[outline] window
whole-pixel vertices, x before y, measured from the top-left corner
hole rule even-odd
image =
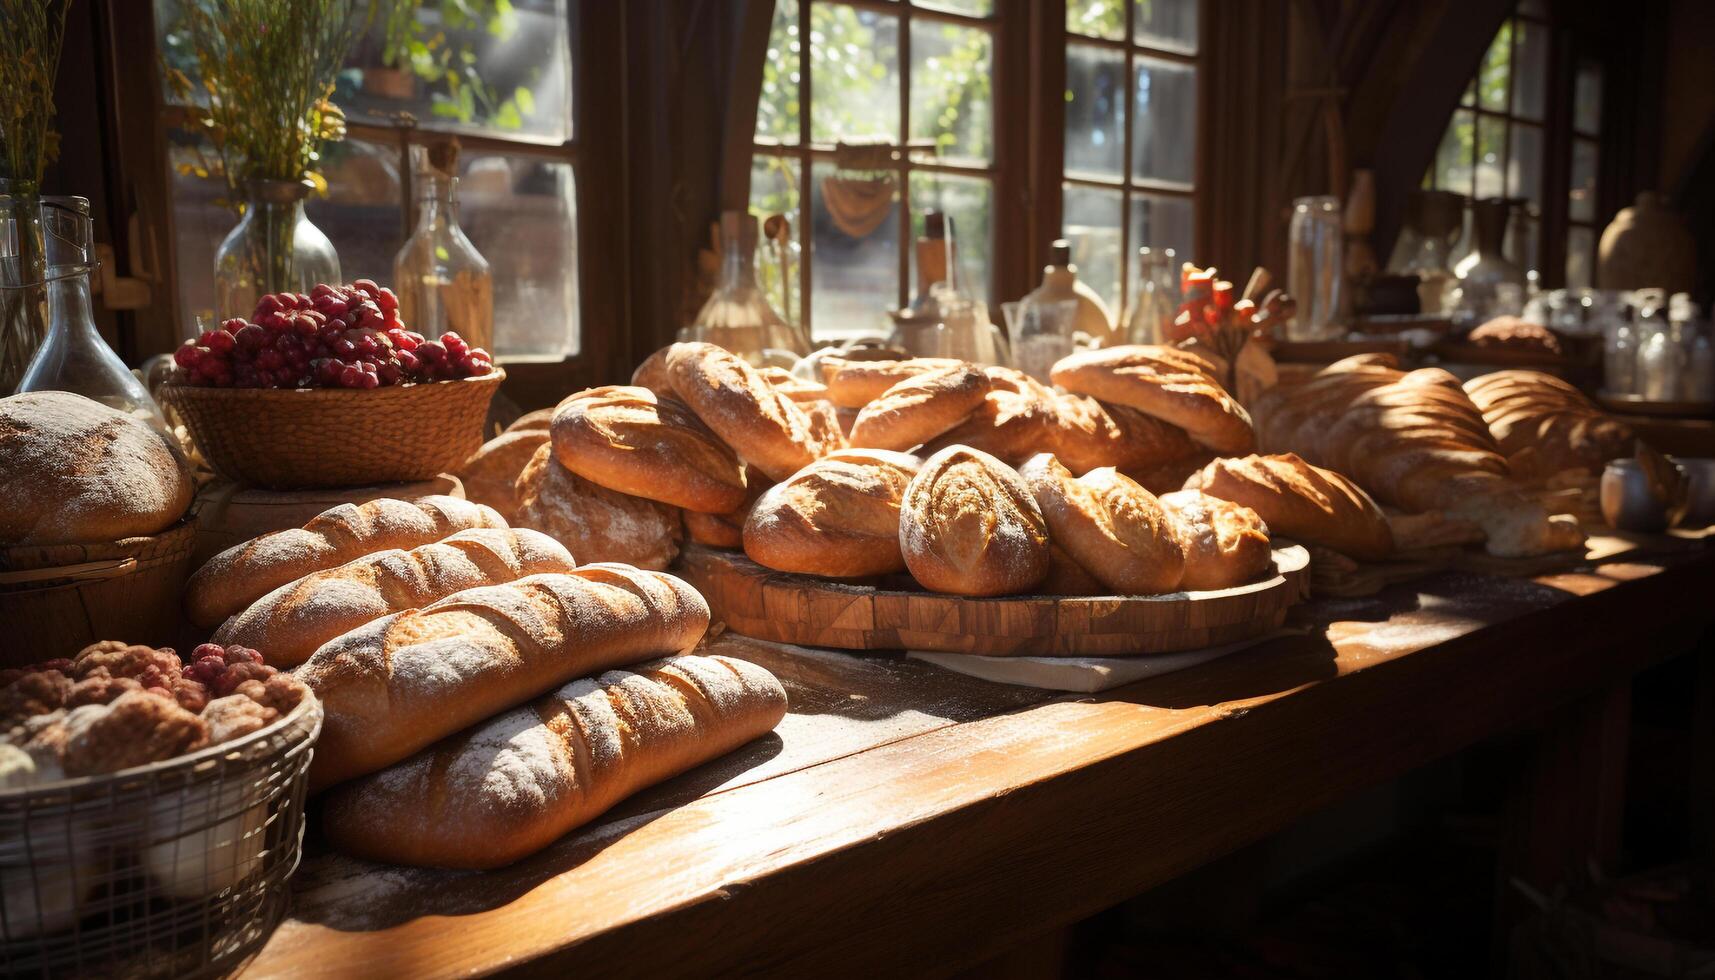
[[[923,210],[940,210],[953,218],[963,266],[979,296],[989,296],[995,190],[994,51],[993,0],[840,3],[817,0],[776,0],[755,126],[750,198],[752,210],[762,216],[785,215],[796,241],[786,278],[765,252],[758,273],[782,314],[808,324],[817,341],[888,333],[887,309],[906,305],[912,292],[915,235],[920,233]]]
[[[360,38],[336,84],[333,100],[348,116],[347,139],[326,146],[321,171],[328,188],[307,203],[305,212],[337,248],[343,279],[393,280],[393,259],[412,228],[410,149],[447,133],[460,137],[460,223],[494,272],[495,353],[504,358],[565,359],[580,349],[572,73],[572,0],[405,0]],[[189,336],[198,318],[213,316],[212,256],[237,217],[224,203],[224,182],[197,173],[206,145],[186,127],[183,109],[169,104],[165,114],[171,187],[172,242],[178,271],[177,326]],[[180,0],[157,0],[155,22],[163,62],[190,75],[196,69],[189,38],[178,34]]]
[[[1192,258],[1196,168],[1198,0],[1067,0],[1066,32],[1065,149],[1062,194],[1062,232],[1071,242],[1081,278],[1101,295],[1117,318],[1127,302],[1133,256],[1140,246],[1171,247],[1184,259]]]
[[[1599,233],[1597,225],[1597,192],[1599,149],[1598,139],[1602,117],[1602,71],[1599,65],[1585,63],[1580,65],[1575,76],[1573,100],[1573,137],[1571,143],[1566,268],[1566,285],[1570,288],[1588,288],[1594,284],[1595,257]]]

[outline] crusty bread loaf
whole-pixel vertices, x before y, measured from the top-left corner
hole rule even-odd
[[[567,469],[589,481],[618,492],[692,510],[716,514],[740,507],[746,497],[744,475],[736,455],[685,406],[639,386],[607,386],[586,390],[559,403],[551,428],[555,458]]]
[[[545,423],[541,428],[510,429],[486,443],[462,465],[456,475],[461,482],[467,499],[493,508],[510,522],[515,519],[518,505],[517,494],[517,479],[538,448],[549,440],[549,431]]]
[[[927,443],[920,452],[930,455],[952,446],[964,446],[984,452],[1010,465],[1020,462],[1045,449],[1052,443],[1052,430],[1058,422],[1051,392],[1020,391],[1007,387],[993,387],[974,411],[961,423]]]
[[[0,510],[0,545],[88,544],[156,534],[178,522],[189,508],[194,490],[186,465],[162,435],[140,420],[79,395],[48,390],[0,398],[0,481],[6,488],[7,502]]]
[[[1484,375],[1466,382],[1463,387],[1484,418],[1503,455],[1507,456],[1510,473],[1523,480],[1543,481],[1567,470],[1580,470],[1599,475],[1608,461],[1633,454],[1637,437],[1631,426],[1609,415],[1573,385],[1557,377],[1539,371],[1509,370]]]
[[[321,645],[342,634],[388,614],[422,606],[467,589],[510,582],[532,574],[571,571],[577,566],[570,551],[551,537],[529,529],[478,528],[458,532],[442,540],[408,550],[392,549],[376,552],[337,567],[316,572],[274,590],[225,622],[212,639],[222,645],[236,644],[262,651],[271,665],[285,668],[304,663]]]
[[[382,497],[360,505],[341,504],[321,513],[301,527],[270,533],[218,553],[191,576],[185,591],[185,612],[192,623],[209,630],[273,590],[313,572],[335,567],[378,550],[414,548],[469,528],[506,528],[508,522],[489,506],[445,496],[427,496],[410,501]]]
[[[811,402],[827,400],[827,386],[821,382],[797,377],[790,370],[774,365],[769,365],[758,368],[758,373],[779,392],[795,402]]]
[[[665,504],[616,492],[581,478],[558,463],[549,444],[540,447],[518,478],[518,524],[544,533],[558,540],[583,562],[621,562],[655,570],[666,569],[678,554],[679,511]]]
[[[927,460],[908,484],[900,509],[899,544],[909,571],[920,584],[933,591],[963,595],[990,596],[1028,592],[1042,581],[1049,571],[1048,531],[1043,516],[1017,472],[993,456],[969,447],[950,446]]]
[[[704,343],[680,343],[669,349],[667,363],[673,388],[698,417],[745,460],[774,480],[783,479],[833,447],[826,445],[807,414],[798,405],[779,392],[744,360],[716,345]]]
[[[554,408],[535,409],[521,416],[505,428],[505,433],[528,432],[540,432],[545,433],[549,430]]]
[[[913,358],[902,360],[855,360],[834,356],[825,356],[819,362],[827,392],[827,398],[838,407],[860,409],[899,382],[926,372],[961,365],[962,361],[946,358]]]
[[[1200,356],[1168,346],[1127,345],[1072,354],[1055,364],[1050,374],[1054,382],[1072,392],[1090,395],[1107,402],[1130,406],[1184,430],[1195,441],[1225,455],[1250,452],[1254,444],[1251,420],[1245,409],[1222,387],[1215,374],[1215,367]]]
[[[837,410],[832,403],[822,399],[797,402],[809,422],[809,431],[812,444],[818,447],[818,453],[824,455],[848,448],[847,427],[842,423]]]
[[[1020,473],[1045,517],[1054,540],[1076,563],[1118,595],[1145,595],[1171,592],[1179,586],[1185,567],[1184,545],[1176,525],[1156,497],[1108,466],[1075,478],[1052,454],[1040,454],[1025,464]]]
[[[629,795],[728,752],[771,731],[786,714],[786,693],[771,673],[756,664],[720,656],[689,656],[655,661],[578,680],[443,741],[394,766],[332,791],[326,798],[323,826],[334,845],[347,853],[384,863],[455,868],[493,868],[523,858],[589,821]]]
[[[1093,398],[1058,394],[1053,399],[1047,443],[1042,449],[1054,453],[1073,474],[1081,474],[1102,466],[1112,466],[1123,471],[1149,467],[1196,454],[1197,448],[1183,430],[1123,405],[1105,404]]]
[[[1060,546],[1050,541],[1050,570],[1037,589],[1042,595],[1063,596],[1091,596],[1108,594],[1110,590]]]
[[[707,546],[728,549],[743,549],[742,532],[745,521],[756,499],[772,485],[756,470],[745,464],[747,494],[745,503],[735,510],[721,514],[710,514],[684,510],[682,515],[685,533],[689,540]]]
[[[311,788],[323,787],[388,766],[451,734],[548,691],[571,679],[657,656],[687,651],[701,638],[709,622],[709,608],[695,588],[670,575],[600,562],[569,573],[528,576],[513,583],[470,589],[431,604],[375,620],[325,644],[296,673],[322,700],[325,721],[310,772]]]
[[[917,457],[891,451],[847,449],[817,460],[762,494],[750,511],[742,530],[745,554],[763,566],[782,571],[833,577],[874,576],[906,569],[900,549],[899,514],[904,491],[922,463]]]
[[[1389,522],[1375,501],[1356,484],[1339,473],[1311,465],[1294,453],[1216,459],[1185,481],[1184,486],[1251,508],[1266,524],[1272,534],[1291,538],[1306,544],[1326,547],[1362,561],[1384,560],[1394,549]]]
[[[916,375],[895,384],[859,411],[851,430],[851,444],[860,447],[905,451],[926,443],[963,421],[981,404],[990,387],[987,375],[977,366],[962,363]]]
[[[1220,590],[1256,580],[1272,563],[1269,529],[1255,512],[1248,507],[1192,489],[1172,492],[1157,498],[1177,524],[1185,558],[1184,573],[1179,586],[1182,590]]]
[[[657,350],[644,359],[633,372],[630,383],[634,386],[642,387],[651,390],[659,397],[674,398],[678,397],[672,386],[671,377],[667,369],[667,357],[672,345]]]

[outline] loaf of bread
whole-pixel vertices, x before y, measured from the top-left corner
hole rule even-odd
[[[819,362],[827,392],[826,397],[838,407],[860,409],[901,381],[929,371],[958,366],[964,362],[947,358],[913,358],[902,360],[855,360],[834,356],[825,356]]]
[[[790,371],[782,367],[770,365],[758,368],[758,373],[773,386],[775,390],[796,402],[813,402],[827,400],[827,386],[819,381],[807,380],[796,376]]]
[[[1323,546],[1356,559],[1369,561],[1384,560],[1395,549],[1389,522],[1375,501],[1355,483],[1338,473],[1312,465],[1294,453],[1216,459],[1185,481],[1184,486],[1249,507],[1262,519],[1273,534],[1291,538],[1308,545]]]
[[[630,385],[646,388],[654,392],[657,396],[667,398],[677,398],[667,368],[667,357],[672,345],[657,350],[644,359],[633,372]]]
[[[1041,594],[1055,596],[1091,596],[1107,594],[1110,590],[1060,546],[1050,541],[1050,567],[1047,575],[1037,588]]]
[[[551,425],[554,456],[563,467],[591,482],[625,494],[705,513],[727,512],[741,506],[746,496],[744,476],[736,455],[687,408],[673,399],[659,398],[648,388],[629,386],[605,386],[584,391],[560,402]]]
[[[752,560],[775,570],[832,577],[862,577],[903,571],[906,566],[900,549],[899,516],[905,489],[921,466],[918,457],[892,451],[848,449],[817,460],[762,494],[750,511],[743,528],[743,549]]]
[[[1052,401],[1046,445],[1040,450],[1054,453],[1067,468],[1078,475],[1107,465],[1126,471],[1154,466],[1195,455],[1198,450],[1183,430],[1123,405],[1105,404],[1089,397],[1056,394]]]
[[[1184,574],[1178,586],[1184,590],[1220,590],[1254,581],[1272,565],[1269,530],[1253,509],[1213,496],[1196,489],[1173,491],[1158,498],[1177,526],[1185,557]]]
[[[1041,454],[1026,462],[1020,473],[1047,521],[1053,540],[1080,566],[1118,595],[1147,595],[1171,592],[1179,587],[1185,568],[1184,542],[1172,518],[1155,497],[1109,466],[1075,477],[1052,454]]]
[[[490,507],[446,496],[427,496],[410,501],[382,497],[360,505],[344,504],[328,509],[301,527],[270,533],[218,553],[191,576],[185,591],[185,611],[191,623],[210,630],[273,590],[312,573],[337,566],[379,550],[414,548],[469,528],[506,528],[508,522]]]
[[[720,656],[689,656],[655,661],[578,680],[447,739],[387,769],[329,792],[322,823],[332,844],[351,855],[390,864],[477,869],[506,865],[541,849],[637,791],[727,753],[771,731],[786,714],[786,693],[771,673],[756,664]]]
[[[0,546],[100,543],[159,533],[181,520],[190,505],[195,490],[184,461],[162,435],[138,419],[79,395],[49,390],[0,398],[0,481],[7,487],[7,505],[0,509]]]
[[[519,476],[517,524],[553,536],[584,562],[620,562],[654,570],[666,569],[678,554],[677,538],[680,532],[680,512],[674,507],[620,493],[582,479],[558,463],[549,444],[542,445]]]
[[[1572,384],[1541,371],[1507,370],[1481,376],[1464,383],[1464,390],[1483,416],[1513,475],[1523,480],[1542,481],[1567,470],[1579,470],[1599,475],[1608,461],[1632,455],[1637,437],[1631,426],[1611,417]]]
[[[728,549],[743,549],[742,532],[744,524],[755,502],[772,484],[745,463],[747,501],[737,509],[721,514],[710,514],[684,510],[682,517],[686,537],[693,542],[707,546]]]
[[[453,593],[482,586],[503,584],[533,574],[571,571],[577,566],[570,551],[551,537],[529,529],[480,528],[467,530],[410,550],[391,549],[373,553],[335,568],[316,572],[276,589],[224,623],[212,639],[222,645],[236,644],[264,652],[271,665],[291,668],[306,661],[323,643],[384,615],[430,604]]]
[[[1473,346],[1488,349],[1498,349],[1537,353],[1550,357],[1561,355],[1562,349],[1558,336],[1546,327],[1511,315],[1503,315],[1490,320],[1473,329],[1466,339]]]
[[[412,609],[375,620],[322,646],[296,674],[321,698],[325,714],[321,738],[310,771],[311,788],[323,787],[386,767],[447,736],[555,688],[573,678],[654,657],[687,651],[701,638],[709,622],[709,608],[695,588],[670,575],[606,563],[584,566],[571,573],[528,576],[513,583],[465,590],[420,609]]]
[[[990,387],[987,375],[977,366],[962,363],[955,366],[937,369],[910,377],[892,386],[859,411],[852,428],[850,442],[858,447],[906,451],[926,443],[962,422],[981,404]]]
[[[675,343],[666,357],[672,387],[694,413],[741,457],[773,480],[783,479],[834,447],[825,444],[825,431],[817,431],[810,418],[796,403],[780,393],[744,360],[722,348],[706,343]]]
[[[547,424],[539,428],[510,429],[486,443],[462,465],[456,475],[462,483],[466,499],[491,507],[510,522],[515,519],[518,507],[517,490],[518,478],[538,448],[549,441]]]
[[[1056,363],[1050,372],[1054,382],[1071,392],[1090,395],[1107,402],[1129,406],[1184,430],[1195,441],[1222,454],[1249,453],[1254,444],[1251,420],[1245,409],[1225,390],[1215,376],[1216,367],[1198,355],[1167,346],[1127,345],[1072,354]]]
[[[933,591],[960,595],[991,596],[1028,592],[1042,581],[1049,571],[1048,528],[1037,505],[1016,471],[993,456],[968,447],[951,446],[928,458],[907,486],[900,511],[899,542],[907,567],[918,583]]]
[[[505,433],[528,432],[548,432],[555,409],[551,408],[535,409],[521,416],[505,428]]]

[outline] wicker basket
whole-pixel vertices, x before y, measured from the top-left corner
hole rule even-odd
[[[156,394],[179,413],[208,462],[222,474],[242,484],[278,490],[338,487],[425,480],[457,467],[481,446],[484,417],[506,373],[498,368],[488,375],[467,379],[367,389],[238,389],[166,384]]]
[[[0,548],[0,667],[14,667],[71,655],[92,642],[119,638],[155,646],[175,643],[180,622],[180,599],[196,540],[196,520],[192,516],[158,535],[87,545],[19,546]]]
[[[84,777],[0,792],[0,974],[7,976],[94,976],[197,977],[229,974],[260,947],[286,910],[285,880],[295,871],[301,852],[308,767],[323,718],[320,704],[311,694],[285,717],[253,734],[177,758],[104,776]]]

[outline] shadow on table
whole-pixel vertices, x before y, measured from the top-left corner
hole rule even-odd
[[[1129,684],[1094,696],[1095,700],[1128,702],[1152,707],[1179,709],[1242,701],[1273,695],[1336,676],[1336,652],[1319,630],[1308,634],[1281,636],[1199,666]]]

